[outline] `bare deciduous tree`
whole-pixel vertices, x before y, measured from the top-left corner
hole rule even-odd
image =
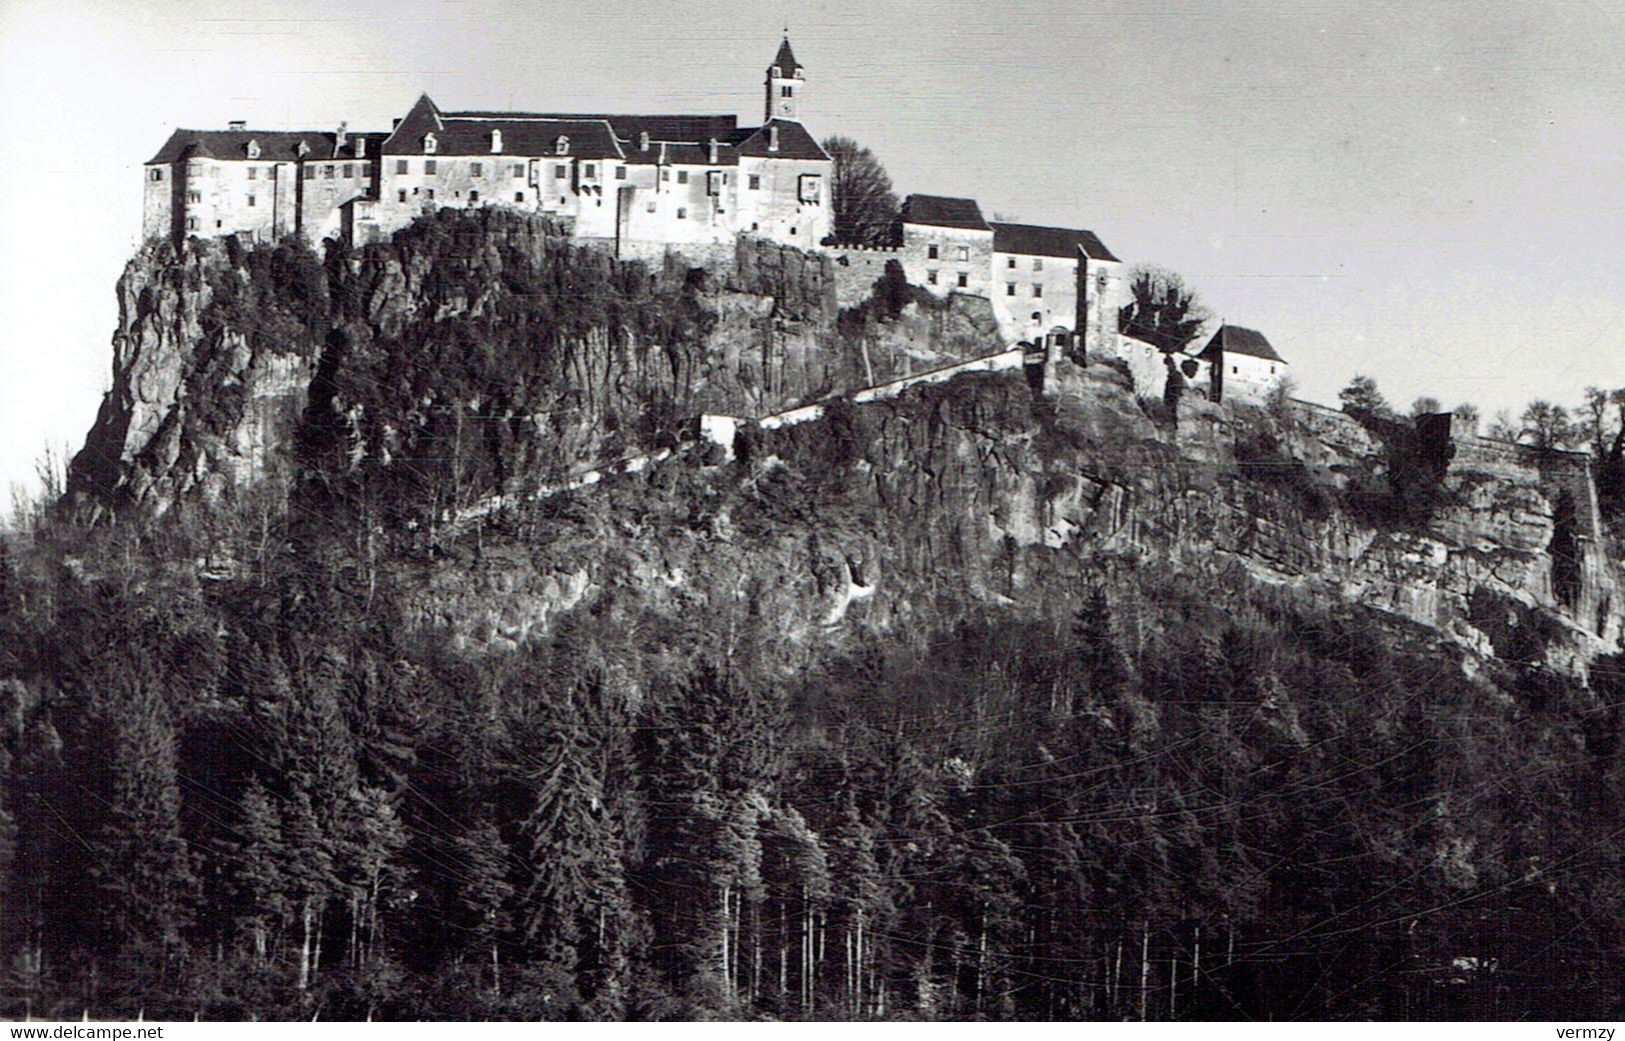
[[[889,175],[871,151],[850,138],[835,134],[821,143],[834,161],[831,196],[834,221],[834,239],[843,244],[878,246],[892,245],[895,240],[898,203]]]

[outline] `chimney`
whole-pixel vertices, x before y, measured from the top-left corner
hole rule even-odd
[[[650,142],[650,132],[644,129],[640,134],[640,150],[646,152],[649,150]]]
[[[716,166],[719,162],[719,141],[714,137],[709,140],[709,163]]]
[[[354,142],[354,154],[357,159],[365,158],[366,148],[366,139],[362,136],[357,136]]]
[[[233,131],[241,131],[246,130],[246,120],[233,120],[228,123],[229,129]]]
[[[658,163],[661,165],[665,165],[667,161],[666,150],[666,142],[661,142]]]
[[[768,149],[771,153],[779,151],[779,127],[775,124],[769,126],[769,140]]]

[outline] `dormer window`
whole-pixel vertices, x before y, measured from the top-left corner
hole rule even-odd
[[[500,129],[492,129],[491,134],[490,152],[495,153],[501,153],[503,150],[502,133]]]
[[[771,68],[771,74],[772,78],[777,79],[782,78],[781,67],[776,65]]]
[[[301,158],[302,158],[309,154],[310,148],[304,140],[301,140],[298,144],[296,150],[296,155]]]
[[[555,142],[555,155],[562,156],[569,154],[570,141],[568,136],[559,136]]]
[[[423,142],[423,148],[424,154],[436,154],[438,145],[436,135],[431,133],[425,135]]]
[[[246,146],[246,155],[248,159],[253,160],[259,159],[261,154],[261,150],[257,140],[251,139]]]

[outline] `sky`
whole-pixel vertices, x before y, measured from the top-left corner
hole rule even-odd
[[[78,450],[109,381],[117,276],[139,242],[141,167],[175,127],[221,127],[234,118],[265,129],[385,129],[425,90],[444,108],[712,112],[760,118],[763,74],[786,24],[807,78],[803,120],[817,137],[842,132],[875,151],[900,191],[975,196],[989,217],[1093,229],[1124,261],[1157,263],[1181,273],[1218,317],[1262,330],[1292,365],[1300,396],[1329,403],[1356,372],[1371,375],[1400,406],[1420,395],[1476,403],[1486,415],[1540,398],[1576,403],[1586,385],[1625,386],[1625,65],[1614,51],[1625,34],[1625,0],[1439,2],[1015,0],[717,0],[672,4],[649,0],[165,0],[0,0],[0,349],[0,490],[29,481],[43,449]]]

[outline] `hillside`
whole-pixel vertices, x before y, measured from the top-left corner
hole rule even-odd
[[[2,1012],[27,1008],[227,1017],[1348,1018],[1619,1016],[1624,927],[1619,570],[1572,466],[1446,430],[1369,422],[1294,404],[1267,410],[1141,403],[1120,366],[1059,362],[1045,396],[1023,372],[973,373],[858,405],[838,393],[999,349],[987,314],[882,279],[859,307],[836,307],[843,274],[825,258],[742,242],[732,266],[618,264],[514,215],[445,212],[353,254],[207,243],[141,253],[122,278],[113,386],[52,517],[0,562],[0,747]],[[820,399],[821,420],[772,430],[746,423],[728,451],[695,436],[699,413],[757,416]],[[597,483],[545,494],[588,469]]]

